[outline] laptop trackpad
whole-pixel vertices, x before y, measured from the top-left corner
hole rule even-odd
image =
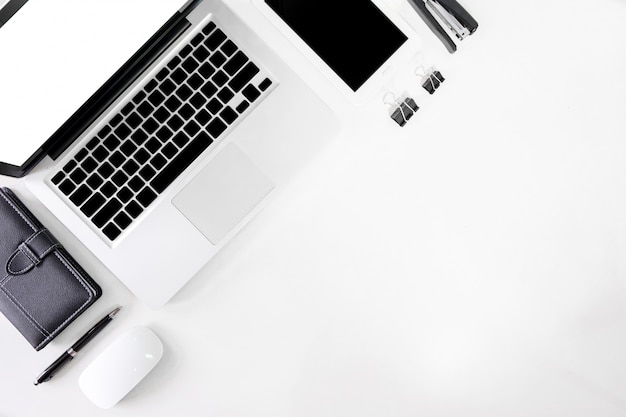
[[[208,240],[215,245],[247,216],[275,186],[270,180],[235,144],[228,144],[173,200],[174,206],[203,233]]]

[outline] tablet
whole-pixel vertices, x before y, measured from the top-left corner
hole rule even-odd
[[[268,19],[353,103],[362,104],[372,99],[380,92],[386,81],[393,77],[398,70],[407,66],[420,50],[421,44],[406,23],[379,1],[363,0],[251,0]]]

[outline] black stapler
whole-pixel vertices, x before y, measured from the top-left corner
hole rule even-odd
[[[455,34],[458,39],[461,40],[474,33],[478,27],[477,21],[455,0],[408,0],[416,11],[429,27],[439,38],[444,44],[450,53],[455,52],[457,48],[456,44],[441,25],[439,21],[445,24],[450,31]]]

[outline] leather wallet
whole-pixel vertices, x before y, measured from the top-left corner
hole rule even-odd
[[[100,297],[101,289],[52,235],[23,204],[9,188],[0,188],[0,263],[4,268],[0,281],[0,310],[13,325],[36,350],[41,350],[75,319]]]

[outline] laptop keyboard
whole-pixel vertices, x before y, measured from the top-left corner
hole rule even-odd
[[[52,177],[52,183],[112,242],[138,218],[175,179],[253,105],[266,93],[273,82],[214,22],[210,22],[196,35],[145,84],[142,90],[135,94],[83,148]]]

